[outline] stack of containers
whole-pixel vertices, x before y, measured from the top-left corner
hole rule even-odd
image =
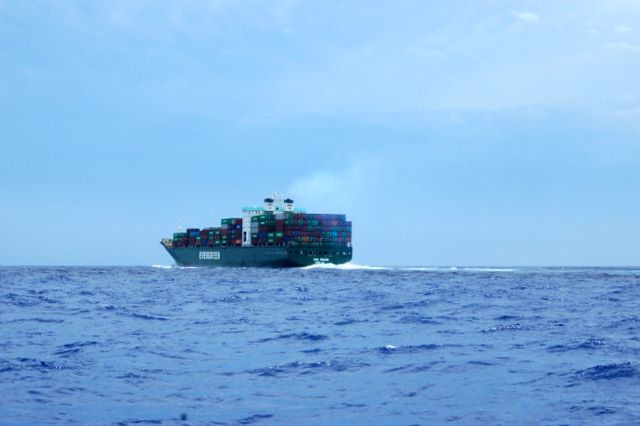
[[[228,219],[223,219],[221,227],[210,227],[201,229],[197,228],[190,228],[185,232],[177,232],[173,234],[173,247],[210,247],[233,246],[242,246],[242,218],[230,218]]]
[[[251,217],[251,242],[253,246],[279,246],[284,245],[297,246],[301,245],[310,246],[347,246],[351,244],[352,228],[352,223],[346,220],[346,216],[342,214],[314,214],[287,212],[267,212],[263,214]],[[211,227],[202,229],[190,228],[185,232],[178,232],[173,235],[173,247],[205,247],[242,246],[242,218],[223,218],[220,227]]]
[[[346,215],[328,214],[313,214],[285,212],[274,214],[269,213],[252,217],[251,229],[252,245],[257,246],[288,245],[310,245],[314,246],[327,245],[340,246],[351,245],[351,222],[346,220]]]
[[[284,234],[285,228],[286,214],[281,213],[276,216],[275,225],[275,230],[274,241],[275,245],[284,245]]]
[[[221,244],[221,228],[219,227],[209,227],[211,228],[207,228],[208,238],[208,242],[207,246],[210,247],[219,247]]]
[[[209,227],[201,230],[200,233],[200,242],[202,247],[213,247],[221,245],[221,227]]]
[[[261,215],[256,215],[251,218],[251,237],[252,245],[256,246],[275,245],[276,243],[276,219],[274,214],[270,212],[267,212]]]
[[[205,228],[200,231],[200,246],[205,247],[208,245],[208,230],[209,229]]]
[[[286,221],[285,242],[290,245],[332,245],[339,246],[350,245],[351,241],[351,222],[346,220],[346,216],[341,214],[317,214],[295,213],[289,216]]]
[[[242,218],[227,218],[221,220],[221,245],[226,246],[242,246]]]
[[[188,228],[187,230],[188,242],[188,246],[193,246],[191,247],[199,246],[200,232],[201,231],[197,228]]]
[[[178,232],[173,234],[173,247],[184,247],[188,246],[189,241],[188,234],[187,232]]]

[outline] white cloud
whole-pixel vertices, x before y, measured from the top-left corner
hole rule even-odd
[[[614,28],[614,32],[619,33],[628,33],[632,31],[632,28],[624,25],[619,25]]]
[[[640,45],[621,42],[622,43],[611,43],[606,46],[613,49],[628,51],[636,53],[640,53]]]
[[[355,210],[358,202],[369,197],[372,189],[377,187],[377,181],[384,169],[384,163],[377,157],[369,157],[367,158],[360,158],[343,170],[335,171],[319,171],[295,180],[287,190],[287,194],[296,200],[299,206],[314,209],[320,208],[335,209],[345,209]]]
[[[379,120],[389,123],[430,121],[434,111],[497,110],[536,106],[598,108],[599,98],[633,83],[633,71],[615,62],[637,54],[637,44],[605,44],[627,41],[626,28],[635,22],[633,14],[625,10],[612,16],[592,6],[567,14],[561,6],[479,6],[470,0],[463,1],[465,13],[454,14],[446,1],[434,9],[424,1],[393,8],[381,4],[364,14],[361,3],[355,2],[336,9],[297,4],[294,0],[278,0],[267,4],[214,1],[202,5],[198,3],[168,2],[156,7],[151,0],[117,0],[91,7],[50,8],[52,13],[66,14],[58,20],[82,36],[84,53],[76,57],[88,79],[90,71],[126,88],[131,100],[156,104],[158,110],[227,118],[247,122],[315,116],[357,117],[369,121]],[[584,37],[585,24],[604,36]],[[118,53],[120,59],[102,67],[104,57]],[[322,30],[328,25],[335,28],[332,35]],[[531,31],[544,24],[545,32]]]
[[[526,11],[514,11],[513,10],[512,15],[519,20],[529,23],[535,23],[539,22],[540,18],[541,17],[537,14],[532,12]]]

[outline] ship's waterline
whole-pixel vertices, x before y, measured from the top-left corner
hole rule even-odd
[[[176,248],[169,247],[163,242],[162,244],[179,266],[206,266],[210,267],[221,266],[237,266],[288,267],[307,266],[317,264],[343,264],[352,260],[352,247],[330,247],[308,246],[284,247],[223,247],[215,250],[194,247]]]

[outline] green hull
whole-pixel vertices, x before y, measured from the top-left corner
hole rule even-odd
[[[297,267],[318,264],[341,264],[349,262],[352,258],[352,248],[344,246],[302,246],[290,247],[282,246],[238,247],[191,247],[175,248],[163,242],[161,243],[179,266],[202,266],[206,267],[225,266],[248,267]]]

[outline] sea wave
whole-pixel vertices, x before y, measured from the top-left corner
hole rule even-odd
[[[329,424],[336,418],[359,424],[420,424],[426,416],[437,422],[522,424],[534,412],[543,414],[545,423],[603,424],[640,424],[636,392],[640,384],[639,313],[640,277],[622,268],[552,268],[444,265],[379,266],[354,263],[274,270],[255,268],[183,268],[159,261],[154,267],[0,267],[0,354],[0,392],[3,396],[1,423],[45,424],[50,423],[126,424],[141,423],[184,424],[210,418],[214,408],[218,424]],[[537,394],[542,389],[546,395],[531,406],[503,405],[515,394]],[[211,380],[192,380],[196,376]]]
[[[312,269],[320,269],[343,270],[391,270],[394,268],[379,266],[375,266],[361,265],[349,262],[348,263],[340,264],[339,265],[327,263],[323,264],[316,264],[303,267],[301,269],[309,270]]]
[[[517,270],[513,268],[482,267],[466,267],[448,266],[446,267],[402,267],[398,268],[399,270],[414,271],[440,271],[447,272],[445,271],[454,272],[460,271],[479,272],[513,272]]]
[[[440,266],[380,266],[364,265],[351,262],[337,265],[328,263],[324,264],[316,264],[307,266],[300,268],[305,270],[314,269],[349,270],[367,270],[390,271],[427,272],[457,272],[461,271],[476,272],[513,272],[518,270],[514,268],[482,267],[466,267],[448,266],[444,267]]]
[[[193,269],[198,269],[207,268],[204,266],[188,266],[172,265],[154,264],[150,266],[151,268],[167,270],[174,270]]]
[[[518,270],[514,268],[486,267],[469,267],[447,266],[384,266],[366,265],[349,262],[344,264],[320,263],[302,267],[299,269],[308,270],[335,270],[358,271],[366,270],[369,271],[392,271],[425,272],[457,272],[461,271],[474,272],[513,272]],[[158,269],[196,269],[199,267],[193,266],[187,266],[154,264],[150,267]]]
[[[171,269],[175,267],[174,265],[169,265],[155,264],[150,266],[153,268],[162,269]]]

